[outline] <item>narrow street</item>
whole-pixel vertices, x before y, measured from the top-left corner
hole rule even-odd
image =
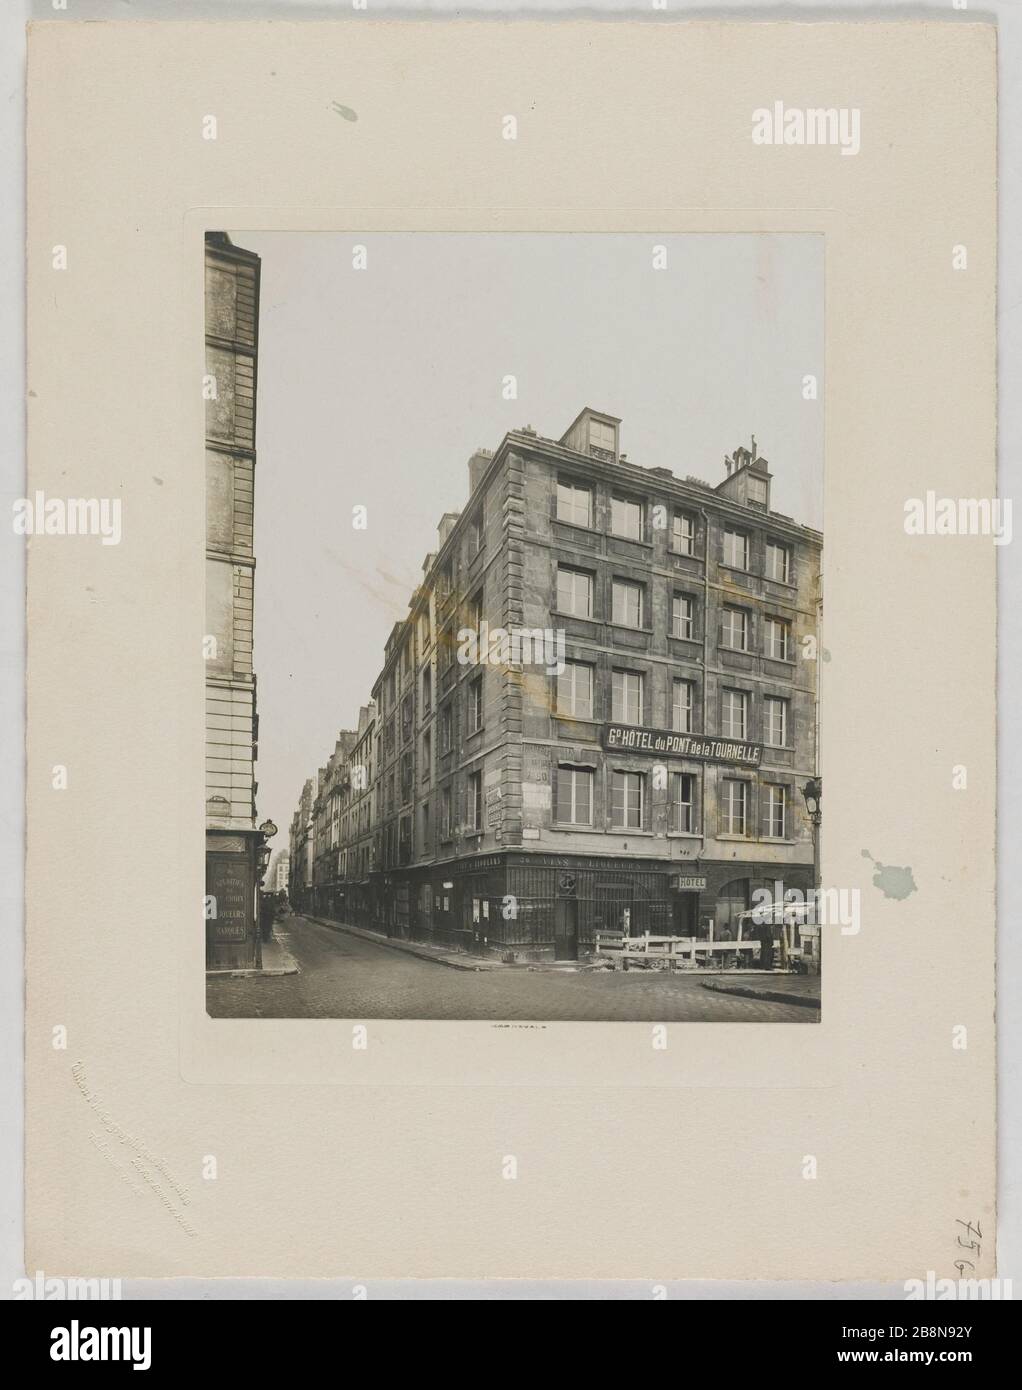
[[[297,916],[289,916],[280,929],[301,973],[272,977],[212,978],[207,985],[207,1010],[212,1017],[492,1020],[808,1023],[818,1022],[818,1010],[802,1005],[731,996],[706,989],[692,975],[649,971],[610,972],[606,971],[556,972],[513,968],[476,972],[450,968]]]

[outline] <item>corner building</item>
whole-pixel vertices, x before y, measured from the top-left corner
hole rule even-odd
[[[217,915],[206,922],[206,968],[253,968],[258,958],[257,900],[260,874],[257,859],[264,839],[256,824],[258,731],[257,688],[252,649],[254,571],[253,535],[260,261],[256,254],[233,244],[225,233],[210,232],[205,235],[205,408],[206,504],[205,677],[206,895],[216,901]]]
[[[508,433],[495,453],[479,450],[469,462],[470,496],[463,513],[445,515],[406,620],[393,628],[373,695],[376,706],[375,848],[369,923],[391,933],[524,959],[587,956],[599,931],[727,937],[757,888],[811,889],[814,851],[799,788],[816,773],[817,662],[822,536],[770,508],[772,472],[753,442],[726,458],[718,484],[631,464],[619,450],[619,420],[586,408],[558,441],[522,429]],[[525,651],[494,646],[495,631],[528,635]],[[467,657],[459,632],[479,632],[482,661]]]

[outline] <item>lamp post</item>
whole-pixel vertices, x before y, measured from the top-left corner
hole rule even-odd
[[[813,871],[814,913],[818,897],[818,890],[820,886],[820,829],[822,818],[822,781],[818,776],[809,780],[801,789],[812,828],[813,850]],[[822,924],[817,922],[817,948],[816,955],[818,964],[822,954]]]
[[[258,970],[262,968],[262,949],[264,907],[261,893],[263,881],[269,864],[271,852],[267,842],[278,833],[278,827],[269,818],[257,828],[263,840],[257,845],[255,857],[256,881],[256,954],[255,965]]]

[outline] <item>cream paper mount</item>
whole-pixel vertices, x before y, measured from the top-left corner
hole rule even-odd
[[[994,910],[995,550],[989,538],[906,535],[906,498],[995,496],[996,49],[993,26],[980,23],[379,22],[32,25],[29,68],[29,494],[121,499],[121,543],[36,535],[28,549],[27,1266],[54,1274],[866,1278],[991,1277],[994,1267]],[[195,907],[203,897],[204,474],[202,441],[203,231],[226,228],[376,232],[817,232],[826,238],[826,653],[820,677],[827,802],[822,881],[862,891],[863,930],[830,940],[821,1024],[812,1028],[670,1025],[666,1049],[653,1050],[649,1024],[551,1024],[538,1029],[367,1019],[369,1048],[353,1050],[350,1020],[209,1019]],[[834,145],[764,143],[777,104],[859,112],[854,154]],[[874,862],[910,867],[914,892],[888,897]],[[501,138],[506,114],[518,115],[518,140]]]

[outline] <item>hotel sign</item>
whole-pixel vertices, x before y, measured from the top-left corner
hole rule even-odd
[[[603,726],[603,744],[608,751],[638,753],[664,757],[684,757],[748,767],[759,767],[762,757],[762,745],[746,742],[611,723]]]

